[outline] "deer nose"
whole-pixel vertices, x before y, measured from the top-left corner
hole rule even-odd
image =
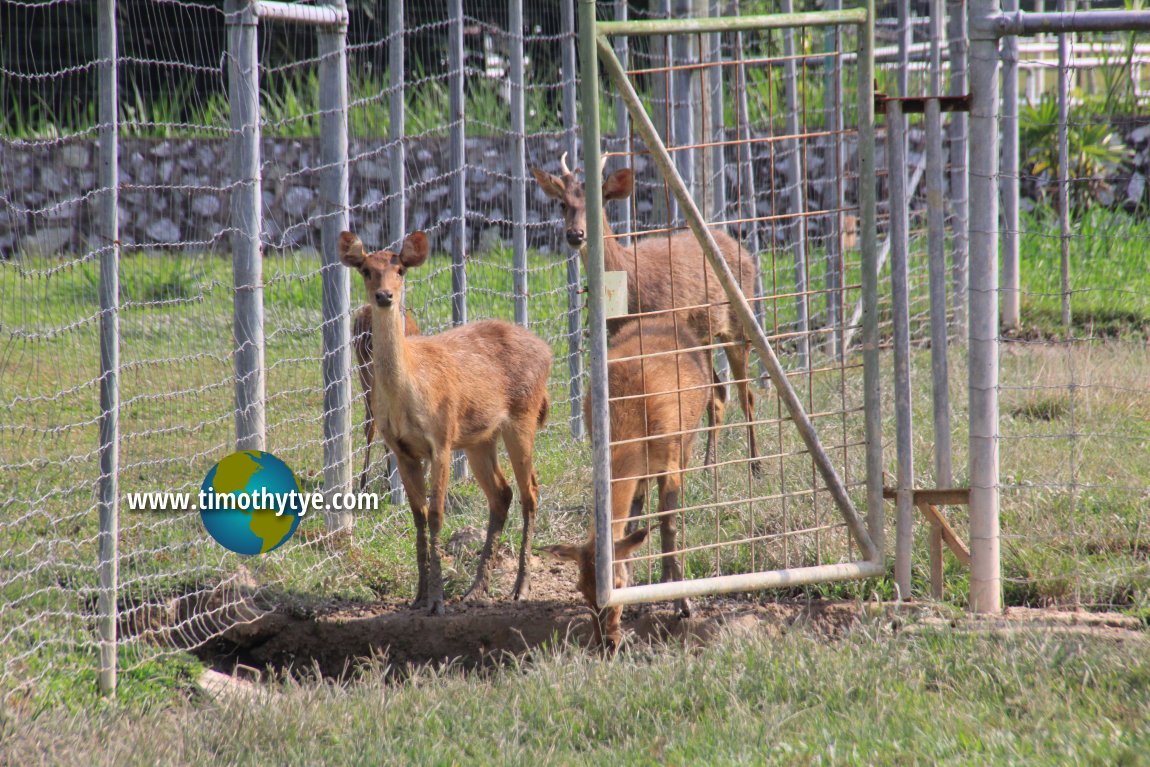
[[[576,247],[582,245],[585,239],[585,232],[581,229],[570,228],[566,232],[566,240],[572,247]]]
[[[393,301],[393,292],[389,290],[380,290],[375,293],[376,303],[381,307],[388,307],[392,305]]]

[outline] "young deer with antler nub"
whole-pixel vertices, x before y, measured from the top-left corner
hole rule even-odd
[[[682,232],[672,236],[654,235],[636,240],[630,248],[622,246],[613,236],[604,210],[604,265],[607,270],[627,272],[628,313],[663,312],[680,307],[709,307],[689,310],[688,320],[701,339],[714,337],[727,344],[724,348],[737,389],[740,405],[748,424],[749,452],[752,470],[756,475],[760,472],[754,422],[754,396],[749,387],[747,339],[735,310],[692,233]],[[544,193],[561,203],[565,221],[565,239],[586,260],[587,214],[584,183],[567,167],[565,152],[560,160],[561,176],[555,176],[537,168],[531,171]],[[754,262],[737,241],[718,229],[712,229],[712,233],[744,296],[754,296]],[[603,183],[603,201],[621,200],[630,196],[634,189],[634,175],[630,167],[614,171]],[[723,387],[718,386],[708,411],[712,426],[721,422],[724,404]],[[716,460],[715,431],[708,434],[707,464]]]
[[[662,552],[661,577],[663,581],[682,579],[681,564],[677,556],[675,517],[683,482],[683,473],[688,467],[695,430],[710,399],[711,371],[706,353],[696,347],[702,344],[684,322],[677,325],[668,316],[630,321],[617,330],[608,358],[608,382],[610,401],[612,532],[615,553],[614,586],[620,589],[630,581],[626,565],[620,563],[645,541],[647,527],[623,535],[634,506],[642,510],[648,486],[654,478],[659,488],[658,514]],[[590,540],[581,545],[556,545],[542,549],[558,558],[575,561],[580,566],[576,587],[596,614],[593,622],[596,643],[609,648],[617,646],[620,636],[620,606],[596,611],[594,526]],[[682,615],[690,615],[690,601],[682,599],[676,603]],[[585,404],[586,422],[591,423],[589,399]]]
[[[344,265],[361,272],[372,309],[373,366],[373,414],[378,430],[395,455],[415,520],[419,579],[414,607],[427,607],[432,614],[443,614],[444,603],[439,540],[450,473],[452,449],[463,449],[489,504],[488,529],[475,580],[464,598],[486,592],[494,541],[503,530],[513,492],[498,465],[497,440],[502,437],[512,463],[523,511],[523,532],[513,598],[525,596],[529,587],[529,560],[538,500],[538,484],[532,464],[535,433],[544,424],[549,408],[547,385],[552,359],[551,347],[526,329],[508,322],[488,320],[467,324],[434,336],[405,336],[404,315],[399,306],[406,270],[423,264],[429,252],[428,238],[420,231],[407,235],[399,254],[384,250],[368,254],[358,236],[344,231],[339,238],[339,252]],[[429,464],[431,479],[429,499],[425,479],[425,469]]]

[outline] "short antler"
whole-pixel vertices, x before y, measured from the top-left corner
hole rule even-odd
[[[564,176],[568,176],[572,175],[572,172],[567,165],[566,161],[568,152],[567,154],[566,150],[561,156],[560,161],[560,166],[561,172]]]

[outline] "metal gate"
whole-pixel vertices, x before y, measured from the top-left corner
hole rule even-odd
[[[603,230],[605,201],[626,197],[626,175],[612,170],[604,187],[586,183],[586,250],[589,291],[597,602],[605,606],[869,577],[884,574],[874,175],[873,8],[760,16],[596,21],[595,2],[580,1],[584,166],[589,181],[616,157],[630,167],[634,190],[618,234]],[[749,346],[761,365],[766,390],[755,407],[739,389],[758,382],[731,357],[735,388],[726,422],[702,427],[692,420],[699,410],[682,404],[700,385],[684,385],[684,363],[674,365],[675,386],[658,383],[659,361],[701,352],[707,357]],[[629,522],[670,527],[673,539],[616,554],[611,494],[634,489]],[[656,441],[716,435],[717,446],[696,462],[690,453],[661,464]],[[612,267],[631,283],[626,317],[608,317],[604,297],[605,273]],[[641,394],[608,392],[608,365],[638,365]],[[615,134],[602,154],[600,93],[605,85],[615,92]],[[658,423],[642,406],[674,391],[680,418]],[[642,470],[612,477],[612,462],[637,444],[645,451]],[[655,323],[675,322],[674,349],[642,347]],[[608,318],[615,338],[625,337],[620,325],[639,321],[638,352],[609,340]],[[669,500],[642,489],[672,477],[683,486]],[[707,410],[724,400],[718,378],[705,382]],[[634,584],[615,589],[615,564],[629,563]],[[663,563],[661,582],[653,582],[656,559]],[[689,330],[705,315],[707,325],[692,335]],[[756,283],[748,295],[747,261]],[[613,419],[624,425],[620,434],[610,434]],[[756,455],[754,434],[767,435]],[[730,334],[716,328],[730,319]],[[654,512],[640,504],[649,495]]]

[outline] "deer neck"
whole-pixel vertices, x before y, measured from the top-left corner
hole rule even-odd
[[[391,398],[407,390],[411,374],[411,364],[405,339],[404,311],[398,303],[387,309],[373,306],[372,315],[372,347],[375,384],[373,388],[383,396]]]
[[[628,271],[627,267],[628,263],[626,251],[613,236],[613,232],[604,210],[602,217],[603,221],[602,225],[604,252],[604,270],[609,271]],[[588,247],[586,243],[578,250],[585,268],[587,267]]]

